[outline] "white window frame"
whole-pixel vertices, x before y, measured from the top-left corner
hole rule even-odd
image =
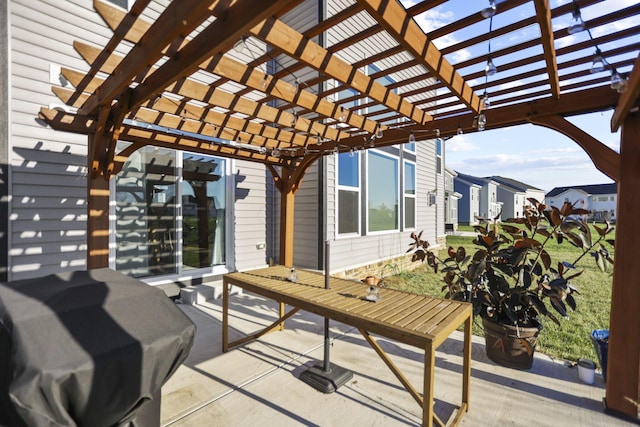
[[[416,179],[417,171],[417,166],[416,162],[404,159],[403,161],[402,172],[400,173],[402,180],[402,231],[411,230],[415,230],[417,225],[417,177]],[[407,193],[405,186],[406,178],[406,165],[409,164],[413,166],[414,170],[413,178],[414,182],[413,183],[414,193],[412,194]],[[406,225],[406,213],[407,215],[406,199],[408,198],[414,199],[414,210],[413,214],[414,220],[414,224],[411,228]]]
[[[369,184],[369,171],[370,169],[369,154],[375,155],[376,154],[381,155],[397,162],[397,187],[396,189],[398,197],[397,203],[399,208],[404,201],[399,200],[402,195],[401,181],[403,177],[401,169],[401,161],[400,157],[393,155],[381,150],[375,149],[366,150],[366,168],[367,172],[366,176],[365,209],[367,210],[366,221],[366,231],[367,235],[379,235],[399,232],[403,221],[401,217],[401,212],[398,212],[398,216],[396,222],[396,226],[394,229],[373,231],[370,228],[369,201],[371,190]]]

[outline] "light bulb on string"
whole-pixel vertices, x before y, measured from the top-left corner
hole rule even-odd
[[[354,152],[354,148],[352,147],[349,152],[349,157],[352,158],[353,158],[355,154]]]
[[[597,48],[592,61],[592,65],[590,69],[590,73],[596,73],[600,72],[605,71],[606,67],[605,66],[605,61],[599,49],[598,50]]]
[[[457,135],[463,135],[464,132],[463,131],[460,125],[459,125],[456,132]]]
[[[610,87],[615,90],[617,90],[622,83],[623,77],[617,72],[616,68],[612,69],[611,74]]]
[[[265,72],[264,77],[261,83],[261,88],[263,91],[267,88],[268,84],[268,76]]]
[[[344,109],[341,105],[340,109],[340,113],[339,120],[340,122],[344,122],[346,118],[345,115]]]
[[[291,127],[295,127],[297,123],[298,118],[297,114],[298,113],[294,111],[292,115],[291,126]]]
[[[409,140],[408,142],[411,143],[415,143],[416,141],[416,139],[413,131],[410,131]]]
[[[488,56],[487,62],[485,66],[485,74],[488,76],[492,76],[496,74],[497,70],[497,68],[493,62],[491,56]]]
[[[486,122],[487,122],[485,114],[483,110],[478,116],[477,123],[477,127],[478,131],[484,131],[486,126]]]
[[[481,11],[481,14],[483,18],[488,18],[492,17],[496,14],[497,10],[495,3],[495,0],[489,0],[489,6],[485,8]]]
[[[247,36],[242,36],[240,40],[239,40],[234,44],[233,49],[238,53],[242,53],[244,50],[246,44],[246,40]]]
[[[375,137],[378,138],[382,138],[383,136],[383,132],[380,124],[377,124],[376,128]]]
[[[585,24],[582,19],[580,9],[578,4],[574,1],[574,10],[572,13],[572,20],[568,28],[568,33],[571,35],[581,32],[585,29]]]

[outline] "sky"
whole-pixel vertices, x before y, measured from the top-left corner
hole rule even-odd
[[[543,127],[528,124],[514,127],[458,135],[445,142],[445,163],[450,169],[480,177],[498,175],[514,179],[546,191],[558,186],[565,186],[610,183],[611,179],[597,170],[588,156],[574,141],[559,133]],[[488,5],[488,0],[451,0],[436,8],[416,17],[416,21],[427,31],[475,13]],[[620,134],[610,132],[610,120],[614,110],[566,118],[571,122],[614,150],[619,151]],[[636,4],[637,0],[605,0],[598,4],[582,10],[583,19],[587,21],[594,15],[604,14]],[[491,40],[491,50],[498,50],[509,44],[519,43],[539,35],[536,28],[529,27],[517,34],[512,34]],[[530,14],[534,2],[528,2],[522,6],[494,17],[493,28],[499,28]],[[471,46],[448,55],[447,59],[454,64],[464,60],[486,54],[488,46]],[[456,43],[467,36],[461,30],[436,40],[434,44],[440,49]],[[638,23],[618,22],[614,25],[604,26],[592,29],[592,34],[595,38],[604,33]],[[588,38],[588,32],[583,32],[556,40],[557,47]],[[553,20],[554,30],[568,26],[571,16],[567,15]],[[472,27],[467,30],[474,33],[489,30],[486,20],[475,25],[488,27]],[[459,70],[463,76],[484,67],[485,63]],[[550,4],[553,9],[572,0],[551,0]],[[497,61],[498,72],[493,78],[502,78],[508,74],[500,72],[500,65]],[[598,46],[604,51],[617,47],[614,45]],[[416,2],[412,0],[401,0],[408,7]],[[527,55],[533,53],[524,51],[512,55]],[[482,82],[468,81],[472,87]],[[512,72],[523,73],[526,69],[520,68]],[[566,73],[574,72],[574,68],[561,72]],[[512,84],[526,83],[530,81],[517,81]],[[501,90],[500,85],[492,90]],[[501,1],[496,4],[499,10]],[[614,61],[619,58],[607,58]]]

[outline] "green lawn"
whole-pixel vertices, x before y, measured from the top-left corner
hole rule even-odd
[[[608,329],[612,280],[611,273],[603,273],[597,267],[593,258],[588,254],[576,266],[585,270],[583,274],[572,281],[581,293],[576,296],[577,310],[569,312],[569,318],[560,318],[561,328],[549,319],[543,318],[544,328],[539,337],[537,351],[545,353],[552,357],[575,361],[579,358],[586,357],[598,361],[589,333],[595,329]],[[436,296],[444,297],[442,273],[435,273],[424,266],[420,266],[414,271],[401,273],[394,276],[385,277],[385,284],[389,287]],[[546,248],[553,260],[564,260],[572,262],[580,255],[581,250],[565,242],[561,246],[554,241],[548,243]],[[456,248],[463,245],[468,251],[475,251],[475,247],[472,243],[473,237],[447,235],[447,245]],[[479,317],[474,322],[474,334],[482,336],[483,332]],[[472,227],[465,230],[472,231]],[[608,249],[613,252],[609,244]]]

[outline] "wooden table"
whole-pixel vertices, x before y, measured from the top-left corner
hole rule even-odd
[[[435,351],[458,326],[464,325],[464,340],[462,382],[462,401],[451,425],[457,425],[469,406],[469,391],[471,351],[472,307],[469,303],[430,297],[384,288],[380,289],[381,300],[377,302],[366,301],[367,285],[355,281],[330,277],[330,289],[325,289],[325,276],[317,272],[299,270],[297,283],[288,282],[289,267],[275,266],[270,268],[226,274],[223,278],[223,352],[274,330],[283,328],[284,321],[301,309],[358,328],[360,332],[423,409],[423,426],[432,426],[434,419],[438,425],[445,425],[433,411],[433,400]],[[231,284],[280,303],[280,315],[278,320],[263,330],[233,342],[228,341],[229,288]],[[371,334],[375,334],[424,349],[424,367],[423,398],[378,344]],[[285,313],[285,304],[294,308]]]

